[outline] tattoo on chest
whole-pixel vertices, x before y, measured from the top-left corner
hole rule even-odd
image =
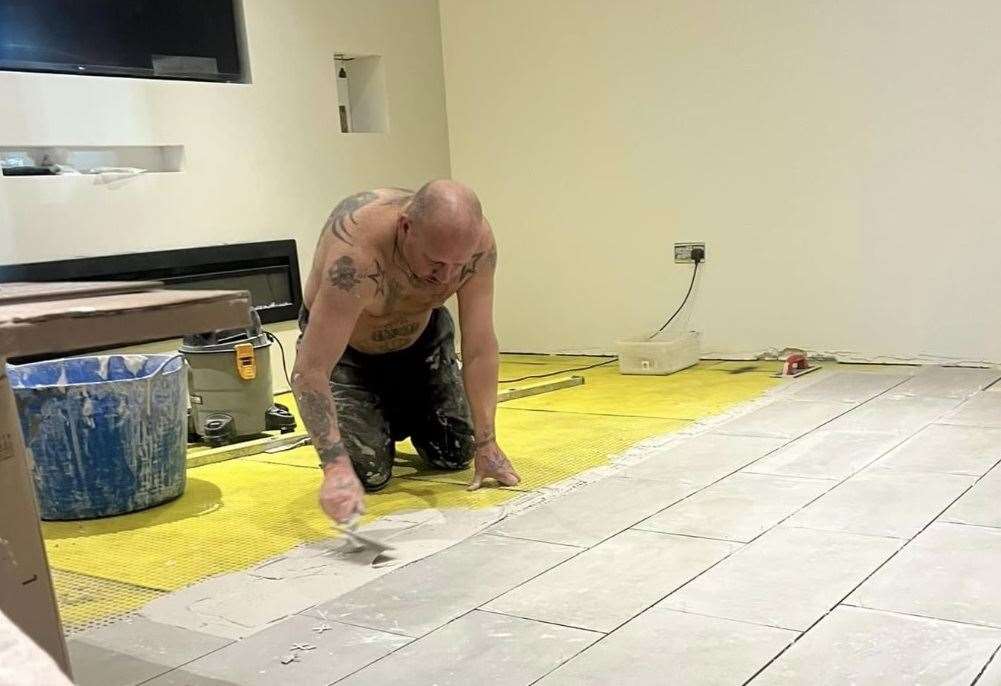
[[[405,322],[384,327],[372,332],[372,340],[376,342],[384,342],[399,338],[407,337],[412,335],[417,332],[420,327],[418,323],[414,322]]]
[[[386,278],[385,285],[385,295],[384,308],[387,313],[393,313],[400,302],[402,295],[402,285],[397,279],[390,275]]]
[[[380,197],[376,193],[369,191],[364,191],[345,198],[335,207],[328,219],[327,225],[334,236],[349,245],[353,245],[349,228],[348,222],[357,227],[357,221],[354,215],[356,211]]]
[[[358,273],[353,259],[349,256],[345,255],[337,259],[334,265],[328,269],[328,281],[335,287],[347,292],[352,292],[361,281],[358,277]]]

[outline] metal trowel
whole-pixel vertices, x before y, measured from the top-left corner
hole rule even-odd
[[[375,553],[375,557],[377,558],[394,549],[391,545],[379,541],[366,535],[361,534],[356,531],[359,519],[357,517],[345,525],[341,525],[335,522],[331,522],[334,529],[345,536],[353,546],[355,546],[359,551],[363,550]]]

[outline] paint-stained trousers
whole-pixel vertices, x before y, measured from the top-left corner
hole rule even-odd
[[[431,467],[446,470],[461,470],[468,466],[474,453],[474,430],[454,345],[454,324],[447,308],[436,308],[425,330],[414,344],[403,350],[381,354],[367,354],[348,347],[332,373],[330,385],[337,406],[339,426],[345,446],[358,476],[367,491],[376,491],[386,486],[390,479],[395,456],[395,442],[409,438],[423,460]],[[304,328],[308,315],[304,312],[299,325]]]

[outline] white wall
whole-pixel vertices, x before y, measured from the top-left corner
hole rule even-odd
[[[244,0],[253,84],[236,85],[0,72],[0,147],[23,145],[185,145],[184,172],[148,175],[110,186],[97,186],[92,177],[0,178],[0,264],[293,237],[297,239],[303,269],[309,264],[318,232],[334,203],[349,193],[379,185],[416,185],[430,178],[450,175],[444,100],[439,19],[436,0]],[[389,131],[378,134],[340,134],[333,57],[335,52],[381,54],[387,87]]]
[[[1000,278],[1001,248],[1001,41],[997,40],[1001,4],[988,0],[882,0],[765,0],[749,3],[726,0],[546,0],[440,0],[453,175],[477,187],[500,239],[498,325],[504,350],[609,350],[615,338],[654,329],[675,308],[687,285],[690,268],[672,264],[671,245],[676,240],[706,240],[709,252],[692,324],[703,331],[705,355],[739,355],[788,346],[845,353],[845,359],[902,358],[1001,362]]]

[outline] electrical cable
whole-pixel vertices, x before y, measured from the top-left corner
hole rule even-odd
[[[567,369],[557,370],[557,371],[534,375],[529,375],[513,379],[500,379],[498,383],[511,383],[540,378],[544,378],[577,371],[584,371],[606,365],[611,363],[617,361],[618,357],[613,357],[605,361],[587,366]]]
[[[280,349],[282,361],[282,367],[286,381],[290,390],[292,388],[287,367],[285,351],[281,342],[277,336],[271,332],[264,330],[264,332],[268,339],[276,343]]]
[[[687,303],[693,289],[698,271],[700,260],[696,260],[694,266],[692,277],[688,290],[681,304],[678,308],[658,331],[649,336],[648,340],[651,340],[660,334],[677,316],[682,310]]]
[[[693,252],[694,267],[691,281],[687,292],[681,304],[662,327],[648,338],[649,341],[660,334],[679,314],[687,303],[694,287],[699,265],[704,258],[704,253],[697,247]],[[528,375],[512,379],[500,379],[498,383],[513,383],[527,380],[543,378],[579,371],[584,371],[607,365],[618,360],[616,356],[602,362],[586,366],[559,370],[551,372],[533,375]]]

